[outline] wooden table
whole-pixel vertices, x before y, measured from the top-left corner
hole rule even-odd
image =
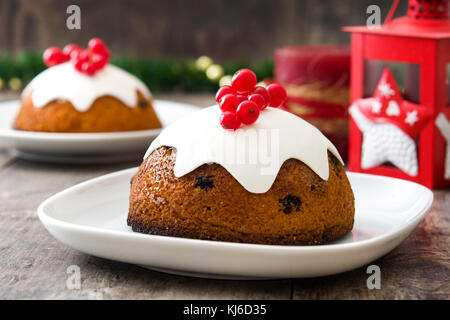
[[[121,169],[138,165],[138,163],[126,163],[103,165],[71,165],[31,162],[12,157],[4,150],[0,150],[0,299],[235,299],[450,299],[449,243],[450,192],[446,190],[436,191],[434,204],[426,218],[407,240],[390,253],[373,263],[381,267],[381,290],[369,290],[366,285],[367,278],[366,267],[342,274],[320,278],[271,281],[233,281],[201,279],[170,275],[151,271],[132,265],[103,259],[83,254],[56,241],[45,229],[37,218],[36,209],[40,203],[54,193],[85,180]],[[203,106],[212,104],[212,95],[179,95],[163,95],[162,98],[189,102]],[[71,265],[79,265],[81,273],[81,290],[68,290],[66,286],[67,268]]]

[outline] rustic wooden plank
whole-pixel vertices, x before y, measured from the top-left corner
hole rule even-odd
[[[379,266],[381,271],[381,290],[369,290],[366,284],[367,278],[366,267],[338,275],[313,279],[294,280],[293,299],[426,299],[448,299],[450,295],[450,284],[448,276],[450,268],[449,241],[449,229],[450,195],[449,190],[434,191],[435,199],[432,209],[420,225],[399,247],[380,259],[372,263]]]
[[[38,260],[25,260],[19,268],[25,271],[15,276],[12,285],[0,289],[0,297],[16,298],[63,299],[288,299],[290,289],[289,280],[281,281],[226,281],[192,278],[165,274],[148,270],[132,265],[102,259],[86,255],[67,248],[62,248],[58,245],[47,249],[54,252]],[[66,268],[72,264],[80,266],[82,281],[80,290],[68,290],[66,286]],[[51,265],[46,263],[38,267],[37,264],[42,263],[44,259],[51,259]],[[21,278],[20,284],[14,281]],[[24,274],[27,274],[27,278],[23,280]],[[44,277],[42,273],[48,274]]]
[[[176,276],[155,272],[131,265],[98,258],[81,253],[57,242],[43,227],[36,216],[36,208],[47,197],[69,186],[99,175],[134,166],[139,163],[128,163],[101,165],[70,165],[30,162],[13,158],[4,150],[0,150],[0,299],[32,298],[37,299],[209,299],[289,299],[291,295],[295,299],[375,299],[428,298],[449,299],[450,291],[448,272],[450,266],[448,244],[449,232],[450,192],[446,190],[434,191],[435,199],[432,210],[416,231],[402,244],[392,252],[375,262],[381,269],[381,290],[368,290],[366,286],[367,275],[364,268],[338,275],[320,278],[276,281],[220,281]],[[214,98],[213,94],[195,95],[156,95],[155,98],[190,103],[201,106],[210,105]],[[80,291],[66,289],[67,269],[70,265],[79,265],[81,272],[82,283]]]
[[[0,298],[72,298],[105,299],[135,298],[140,299],[269,299],[288,299],[290,295],[290,281],[220,281],[168,275],[143,269],[135,266],[88,256],[62,245],[50,236],[37,219],[35,209],[40,202],[56,191],[97,175],[117,170],[134,165],[130,164],[109,165],[99,169],[95,166],[71,166],[35,163],[19,160],[0,171],[0,217],[0,272],[1,276]],[[320,278],[294,280],[293,299],[351,299],[448,298],[449,288],[446,279],[449,267],[448,250],[448,217],[445,213],[449,211],[450,193],[445,191],[437,191],[433,209],[419,228],[399,248],[374,263],[380,266],[382,273],[382,290],[367,290],[366,285],[367,275],[364,268],[339,275]],[[69,265],[80,265],[82,280],[81,290],[67,290],[65,282],[67,278],[66,270]]]
[[[224,281],[200,279],[169,275],[151,271],[135,266],[102,259],[83,254],[56,241],[44,228],[38,220],[36,213],[37,206],[50,195],[60,190],[85,180],[102,174],[137,165],[138,163],[120,164],[101,166],[74,166],[38,163],[17,160],[13,164],[0,170],[0,255],[0,299],[16,299],[20,298],[49,299],[81,298],[86,299],[259,299],[288,299],[290,295],[290,281]],[[79,265],[81,273],[82,281],[81,290],[67,290],[66,285],[67,276],[66,271],[70,265]]]
[[[380,5],[384,17],[390,5],[390,1],[380,0],[324,0],[320,1],[308,0],[301,1],[291,0],[272,1],[268,0],[226,1],[197,0],[194,5],[189,1],[172,0],[168,1],[143,1],[139,0],[117,1],[100,0],[96,1],[81,0],[77,2],[81,9],[81,30],[67,30],[66,25],[66,7],[73,3],[68,0],[39,0],[38,5],[36,1],[16,0],[0,0],[0,51],[17,53],[24,49],[35,50],[42,50],[51,45],[61,46],[73,41],[85,45],[92,35],[104,38],[114,54],[124,54],[135,56],[183,58],[209,55],[221,63],[240,60],[257,61],[272,57],[274,49],[282,45],[324,43],[348,43],[348,35],[340,31],[340,26],[347,25],[364,24],[367,17],[366,8],[373,4]],[[402,1],[398,11],[404,14],[408,2]]]

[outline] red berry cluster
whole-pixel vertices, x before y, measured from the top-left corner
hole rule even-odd
[[[76,70],[84,74],[92,75],[103,68],[107,63],[110,56],[109,51],[103,41],[98,38],[93,38],[88,43],[88,49],[83,49],[75,44],[66,45],[62,50],[57,47],[51,47],[45,50],[43,56],[44,63],[49,67],[54,66],[69,61],[73,63]]]
[[[223,128],[227,129],[236,130],[243,124],[248,125],[253,123],[258,119],[260,112],[268,106],[277,108],[285,102],[287,96],[284,88],[280,85],[275,83],[271,84],[265,88],[260,86],[256,86],[257,78],[254,72],[248,69],[240,69],[232,76],[231,86],[226,85],[219,88],[216,94],[216,100],[222,112],[220,122]]]

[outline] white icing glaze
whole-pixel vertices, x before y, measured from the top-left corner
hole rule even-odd
[[[257,121],[253,125],[243,127],[235,131],[226,130],[221,127],[219,119],[221,112],[218,106],[213,106],[190,114],[179,120],[163,130],[160,134],[151,144],[143,159],[160,146],[174,147],[177,151],[174,173],[176,177],[180,177],[207,163],[216,163],[221,165],[248,191],[254,193],[265,193],[270,189],[284,161],[293,158],[302,161],[324,180],[328,180],[329,170],[327,149],[343,164],[342,160],[333,144],[315,127],[297,116],[283,110],[272,108],[268,108],[261,113]]]
[[[151,98],[151,93],[145,84],[137,78],[129,73],[119,68],[112,65],[108,65],[91,76],[78,72],[70,62],[68,62],[46,69],[34,78],[22,92],[22,98],[32,92],[32,100],[35,107],[42,107],[54,100],[59,99],[69,101],[80,112],[87,111],[98,97],[107,95],[112,96],[120,100],[129,107],[133,107],[137,105],[137,89],[146,97]]]

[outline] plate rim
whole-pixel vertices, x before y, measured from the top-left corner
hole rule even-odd
[[[47,229],[47,224],[58,227],[65,230],[74,230],[80,232],[87,232],[93,234],[98,234],[123,238],[131,238],[141,241],[165,241],[171,244],[210,246],[218,246],[231,249],[265,251],[283,251],[286,253],[296,254],[300,252],[316,251],[323,252],[345,250],[356,248],[366,247],[378,242],[389,241],[396,237],[403,232],[415,227],[423,220],[430,209],[434,199],[434,195],[432,191],[426,187],[417,183],[405,180],[395,178],[355,172],[347,172],[349,178],[353,176],[376,180],[388,180],[392,179],[401,181],[403,183],[412,184],[420,188],[428,195],[427,200],[412,218],[400,227],[393,228],[391,231],[371,238],[355,242],[336,244],[326,244],[306,246],[272,245],[262,244],[242,243],[174,237],[157,235],[145,234],[134,232],[127,233],[122,231],[112,230],[91,226],[86,226],[57,219],[48,215],[45,211],[46,207],[54,201],[61,197],[90,185],[94,184],[101,180],[109,179],[117,176],[124,175],[137,171],[138,167],[134,167],[117,171],[87,180],[60,191],[54,194],[45,200],[38,206],[37,211],[38,217]]]

